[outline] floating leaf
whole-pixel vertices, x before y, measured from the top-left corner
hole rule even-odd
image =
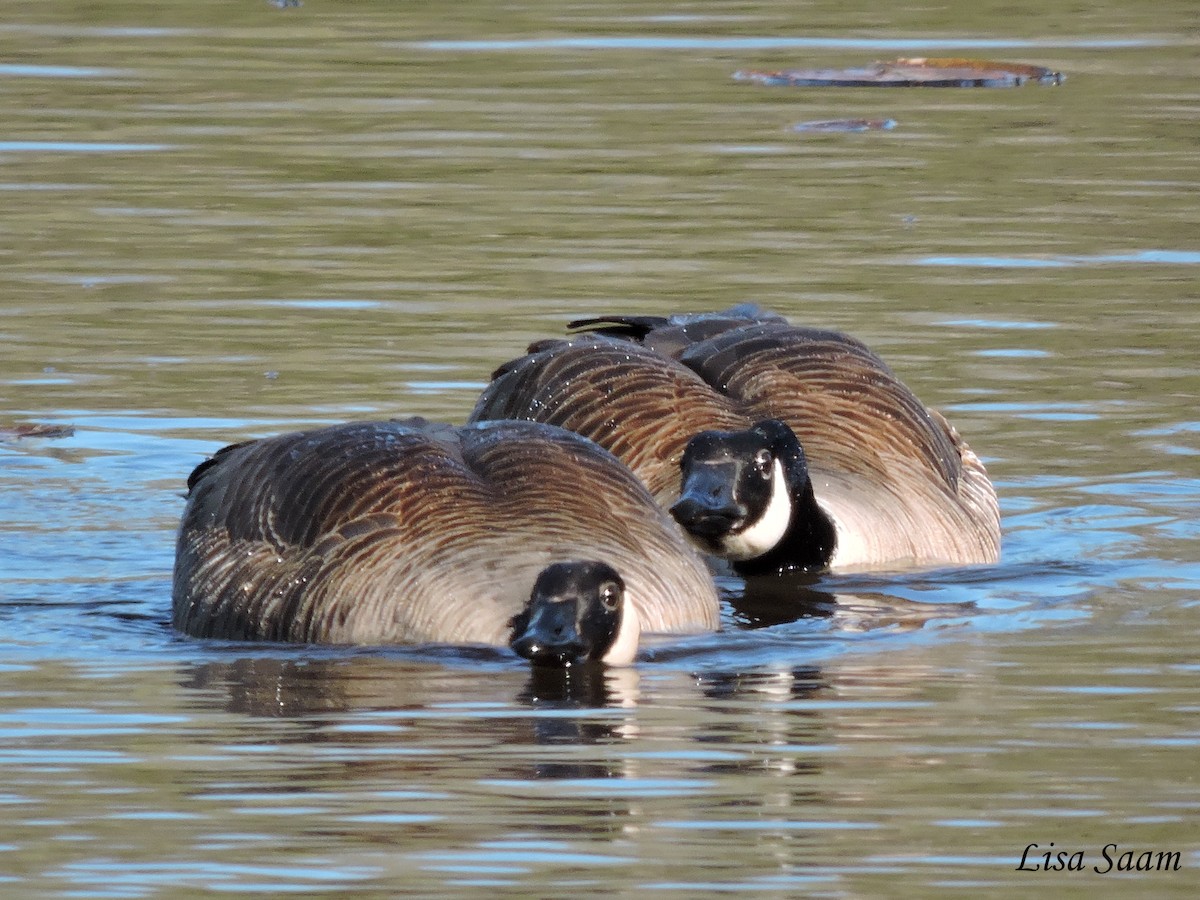
[[[893,129],[897,124],[895,119],[843,119],[810,121],[798,123],[791,127],[793,131],[808,133],[836,133],[859,132]]]
[[[0,441],[10,441],[25,438],[41,438],[54,439],[71,437],[74,433],[74,426],[53,425],[34,423],[24,423],[8,426],[0,425]]]
[[[891,61],[873,63],[866,66],[841,69],[790,69],[771,72],[740,70],[734,73],[734,80],[749,81],[772,86],[855,86],[994,87],[1015,87],[1029,82],[1051,85],[1061,84],[1066,79],[1061,73],[1042,67],[1023,64],[960,58],[904,58]]]
[[[1045,67],[1026,64],[967,58],[903,58],[895,61],[895,65],[916,68],[937,70],[956,73],[956,77],[971,77],[989,79],[1009,79],[1014,87],[1030,81],[1040,84],[1055,85],[1061,84],[1066,78],[1062,73]],[[1006,83],[999,86],[1010,86]]]

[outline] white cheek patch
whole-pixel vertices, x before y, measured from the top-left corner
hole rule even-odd
[[[627,591],[622,599],[622,613],[621,622],[611,647],[602,657],[602,661],[608,664],[622,666],[632,664],[638,651],[640,638],[640,620],[633,602]]]
[[[786,478],[779,460],[774,461],[770,498],[766,508],[760,516],[740,532],[722,537],[720,541],[720,554],[725,558],[736,561],[743,561],[759,557],[777,546],[787,533],[792,513],[792,503]]]

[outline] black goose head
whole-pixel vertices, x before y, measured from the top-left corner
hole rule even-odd
[[[778,420],[768,418],[743,431],[705,431],[694,436],[686,446],[681,463],[681,496],[669,512],[703,551],[732,561],[741,574],[756,574],[769,570],[817,569],[827,564],[834,544],[833,526],[815,502],[803,447],[790,427]]]
[[[511,634],[510,645],[515,652],[536,664],[565,667],[594,660],[620,665],[632,662],[637,649],[639,627],[636,613],[626,600],[624,583],[618,573],[606,563],[594,561],[572,561],[552,564],[540,572],[525,608],[510,621]]]

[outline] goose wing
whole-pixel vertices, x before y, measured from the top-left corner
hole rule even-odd
[[[578,319],[569,323],[568,328],[573,331],[584,331],[637,342],[662,354],[677,359],[693,344],[707,340],[728,330],[759,322],[787,323],[783,317],[765,310],[753,303],[742,303],[723,311],[693,314],[677,314],[666,316],[615,315]]]
[[[426,595],[438,556],[453,552],[463,539],[455,522],[476,520],[491,506],[488,488],[465,464],[454,432],[446,428],[394,422],[360,423],[280,436],[227,448],[195,471],[178,539],[174,589],[175,626],[194,635],[246,639],[352,643],[442,639],[423,625],[421,604],[412,600]],[[442,585],[449,599],[471,590],[472,584]],[[473,640],[472,630],[450,615],[446,628],[466,630],[461,640]],[[520,603],[518,592],[507,602]]]
[[[680,460],[687,441],[697,432],[712,428],[743,428],[747,424],[729,399],[714,390],[694,372],[670,358],[635,343],[598,336],[583,336],[571,339],[546,341],[533,345],[528,354],[501,367],[475,407],[470,420],[523,419],[556,425],[594,440],[632,469],[660,502],[668,505],[678,497]]]
[[[716,591],[704,562],[639,479],[614,456],[586,437],[543,423],[498,420],[462,428],[464,455],[471,468],[497,491],[493,515],[496,525],[505,528],[516,547],[509,553],[525,557],[530,579],[551,562],[575,559],[597,559],[613,566],[624,578],[629,599],[637,605],[643,631],[692,632],[716,629],[719,607]]]
[[[977,456],[940,414],[925,407],[880,358],[858,340],[837,332],[775,323],[758,323],[727,331],[687,348],[680,360],[752,417],[779,417],[793,428],[806,452],[818,502],[836,520],[840,546],[833,563],[837,567],[909,562],[923,564],[995,561],[999,546],[999,516],[995,493]]]
[[[553,561],[600,558],[621,571],[650,630],[698,631],[717,627],[717,597],[703,564],[632,474],[602,449],[581,437],[535,423],[489,423],[461,429],[414,421],[352,424],[265,439],[226,449],[195,471],[178,540],[174,586],[175,627],[192,635],[241,639],[368,644],[411,642],[506,643],[509,619],[523,606],[538,572]]]
[[[961,459],[946,429],[877,355],[858,340],[837,332],[771,323],[741,327],[692,346],[681,359],[714,388],[734,399],[750,417],[776,417],[785,420],[798,435],[812,466],[885,478],[892,467],[917,468],[954,489],[960,474]]]

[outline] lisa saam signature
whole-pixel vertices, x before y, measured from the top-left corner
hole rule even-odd
[[[1179,871],[1181,867],[1181,853],[1177,851],[1149,850],[1121,850],[1117,843],[1108,843],[1102,847],[1098,857],[1083,850],[1054,850],[1055,842],[1050,842],[1046,850],[1036,843],[1026,845],[1016,871],[1084,871],[1086,867],[1099,874],[1160,871]]]

